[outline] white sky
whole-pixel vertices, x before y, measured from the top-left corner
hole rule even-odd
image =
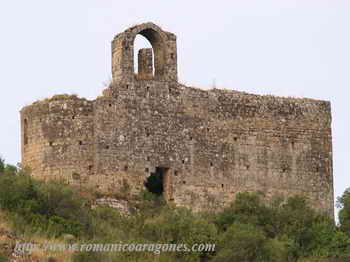
[[[317,98],[331,101],[333,118],[333,148],[335,195],[339,196],[350,184],[350,178],[346,165],[348,159],[350,144],[348,136],[350,132],[349,114],[350,60],[350,38],[349,34],[350,18],[350,0],[284,0],[182,1],[164,1],[156,0],[148,1],[84,0],[66,1],[13,0],[0,2],[0,108],[1,112],[0,133],[0,154],[10,163],[20,162],[20,140],[19,111],[23,106],[31,103],[35,100],[62,93],[74,93],[92,99],[101,94],[104,85],[111,77],[111,62],[110,43],[114,36],[131,25],[151,21],[176,34],[178,38],[178,68],[180,81],[187,84],[205,88],[210,87],[215,79],[217,87],[262,94]]]

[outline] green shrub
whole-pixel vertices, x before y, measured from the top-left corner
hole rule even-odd
[[[22,223],[30,225],[33,232],[38,231],[46,232],[52,236],[58,236],[65,233],[77,235],[88,233],[91,226],[91,220],[88,209],[83,207],[87,200],[82,198],[79,194],[63,183],[57,182],[50,182],[47,184],[34,180],[29,175],[16,175],[6,173],[0,177],[0,184],[2,188],[0,191],[0,205],[2,209],[9,211],[13,213],[14,223],[18,226]],[[23,232],[24,228],[21,226],[16,228]]]
[[[264,257],[264,251],[263,247],[267,239],[263,231],[253,225],[245,224],[232,224],[227,230],[221,237],[219,243],[219,248],[217,256],[212,260],[216,262],[223,261],[249,261],[256,262],[264,260],[260,260]]]
[[[25,170],[8,166],[0,158],[0,207],[7,212],[17,232],[33,234],[37,232],[50,236],[59,237],[68,234],[74,239],[83,243],[146,243],[185,244],[190,247],[194,244],[216,244],[215,252],[176,252],[156,254],[149,252],[116,252],[112,253],[98,252],[85,252],[74,254],[73,261],[135,261],[150,262],[155,260],[164,262],[177,261],[199,262],[206,261],[286,262],[317,261],[327,262],[350,261],[350,194],[348,189],[338,201],[341,210],[339,214],[340,227],[337,227],[331,219],[318,213],[308,205],[307,199],[297,196],[285,199],[278,197],[268,202],[261,193],[240,193],[229,207],[218,213],[195,213],[188,209],[167,204],[161,196],[145,191],[128,204],[135,206],[133,214],[128,216],[122,215],[118,210],[105,206],[100,206],[90,210],[90,199],[83,197],[73,188],[61,182],[53,182],[43,183],[32,179]],[[128,194],[130,188],[126,185],[123,193]]]
[[[5,163],[4,158],[3,160],[0,156],[0,174],[4,172],[5,168]]]
[[[338,198],[337,204],[341,209],[339,212],[339,219],[341,226],[341,230],[347,234],[350,238],[350,188],[344,192],[344,193],[342,197]]]

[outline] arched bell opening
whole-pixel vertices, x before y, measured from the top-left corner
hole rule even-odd
[[[135,36],[133,43],[133,52],[134,50],[133,59],[133,66],[134,74],[140,79],[146,79],[153,78],[160,79],[164,76],[166,63],[165,58],[165,49],[164,42],[159,32],[149,28],[141,31]],[[140,48],[140,45],[147,47],[145,48]]]

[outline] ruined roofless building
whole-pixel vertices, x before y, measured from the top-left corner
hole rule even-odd
[[[125,193],[130,199],[144,189],[161,195],[169,202],[199,210],[210,209],[219,209],[230,203],[238,192],[249,191],[261,191],[268,197],[275,195],[307,195],[314,207],[333,216],[332,142],[331,137],[331,110],[329,101],[256,95],[236,91],[216,89],[206,90],[185,86],[178,82],[176,36],[163,30],[153,23],[146,23],[132,27],[117,35],[112,42],[112,70],[113,80],[110,86],[103,91],[103,95],[92,101],[74,96],[58,95],[25,107],[21,110],[22,164],[32,169],[32,176],[42,179],[64,179],[70,184],[95,189],[106,195]],[[134,73],[134,39],[139,33],[148,39],[154,49],[141,49],[138,54],[138,73]]]

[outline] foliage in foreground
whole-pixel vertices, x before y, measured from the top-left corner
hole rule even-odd
[[[341,226],[342,231],[345,232],[349,235],[350,235],[350,188],[348,189],[347,189],[343,195],[343,196],[338,199],[338,207],[342,209],[340,211],[339,214],[339,218]]]
[[[317,213],[308,206],[306,199],[296,196],[286,200],[276,199],[267,203],[259,193],[240,193],[230,207],[217,214],[205,213],[193,213],[187,209],[165,205],[163,201],[150,193],[145,193],[141,196],[136,211],[130,216],[123,216],[116,210],[106,207],[100,207],[93,210],[89,209],[90,199],[82,196],[72,188],[60,182],[50,182],[46,184],[34,180],[21,169],[6,169],[6,165],[0,160],[0,206],[9,216],[17,233],[35,234],[58,237],[67,234],[75,235],[77,242],[86,243],[154,243],[185,244],[190,247],[196,243],[215,243],[216,247],[215,252],[163,252],[157,255],[152,252],[115,252],[111,253],[95,252],[78,253],[72,256],[72,261],[154,261],[154,257],[158,256],[158,261],[211,261],[216,262],[237,261],[272,262],[285,261],[306,262],[319,261],[323,262],[340,261],[350,261],[350,195],[348,190],[339,201],[342,208],[339,215],[341,224],[337,228],[332,220]]]

